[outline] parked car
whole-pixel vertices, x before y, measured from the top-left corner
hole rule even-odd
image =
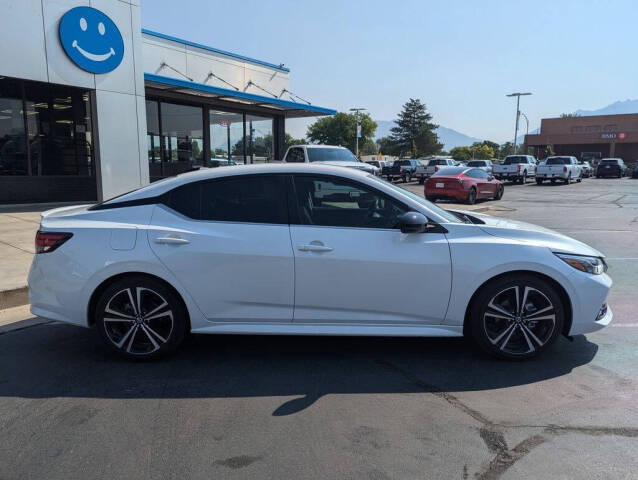
[[[593,168],[589,162],[590,161],[586,161],[580,160],[579,164],[581,168],[581,174],[583,178],[588,178],[592,176],[593,174]]]
[[[379,175],[380,171],[378,167],[359,161],[355,155],[345,147],[324,145],[296,145],[288,148],[282,161],[285,163],[314,163],[352,168],[364,171],[375,175]]]
[[[171,177],[97,205],[68,206],[44,212],[36,239],[36,251],[28,278],[31,312],[36,316],[95,329],[106,347],[128,358],[154,358],[177,349],[187,333],[234,334],[366,335],[470,337],[487,352],[503,359],[526,359],[540,354],[562,334],[574,336],[598,330],[609,324],[614,314],[606,304],[611,282],[602,253],[562,234],[532,225],[476,213],[446,211],[407,190],[355,169],[313,164],[278,163],[208,169]],[[379,296],[379,282],[384,282],[384,292]]]
[[[420,184],[423,184],[426,179],[430,177],[437,172],[442,168],[452,166],[458,166],[458,162],[454,159],[442,158],[435,158],[427,161],[427,164],[423,164],[416,169],[415,176],[417,177]]]
[[[638,178],[638,162],[637,160],[634,164],[633,170],[632,173],[632,177],[633,179]]]
[[[399,159],[394,162],[391,168],[387,172],[386,176],[387,180],[391,182],[396,179],[402,179],[404,183],[406,183],[412,180],[418,167],[422,165],[420,161],[415,159]]]
[[[450,199],[467,202],[469,204],[473,204],[479,199],[491,198],[497,200],[502,198],[504,191],[504,187],[502,182],[496,179],[490,174],[479,168],[463,167],[443,167],[426,181],[424,189],[425,197],[429,200],[434,202],[438,199]]]
[[[603,158],[599,163],[596,172],[596,178],[607,177],[615,177],[620,178],[628,174],[628,170],[627,167],[621,158]]]
[[[379,173],[380,175],[383,170],[383,168],[388,167],[392,165],[392,162],[388,161],[378,160],[372,160],[374,161],[370,161],[364,162],[367,164],[375,167],[379,169]]]
[[[467,163],[467,167],[479,168],[491,175],[493,172],[493,165],[491,161],[489,160],[472,160]]]
[[[569,185],[574,179],[578,182],[582,181],[581,168],[576,157],[570,156],[553,156],[547,158],[543,164],[538,166],[536,170],[536,183],[540,185],[545,180],[549,180],[554,184],[558,179]]]
[[[510,155],[505,157],[505,158],[501,164],[494,164],[492,170],[493,175],[500,180],[509,180],[516,182],[525,183],[529,177],[535,177],[537,163],[535,157],[528,155]]]

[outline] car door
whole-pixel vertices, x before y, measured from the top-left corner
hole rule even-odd
[[[295,299],[294,322],[306,323],[411,324],[441,324],[444,318],[450,294],[451,266],[448,243],[444,233],[403,234],[398,228],[398,217],[409,210],[404,204],[369,185],[338,177],[312,174],[296,174],[291,185],[290,202],[293,207],[290,230],[295,260]]]
[[[191,295],[205,316],[212,321],[248,321],[271,322],[292,321],[294,301],[294,260],[290,239],[285,190],[285,177],[280,175],[237,175],[203,182],[191,183],[175,189],[167,197],[166,204],[158,205],[154,211],[148,234],[151,249]]]

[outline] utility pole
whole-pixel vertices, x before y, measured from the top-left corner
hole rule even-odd
[[[522,93],[516,92],[505,96],[510,97],[517,97],[516,117],[515,122],[515,132],[513,146],[513,154],[516,154],[518,127],[520,112],[519,105],[520,107],[520,96],[533,95],[529,92]]]
[[[350,112],[351,111],[355,112],[356,124],[356,150],[355,155],[358,159],[359,157],[359,137],[361,136],[361,132],[360,127],[361,129],[360,120],[360,112],[366,110],[365,108],[350,108]]]

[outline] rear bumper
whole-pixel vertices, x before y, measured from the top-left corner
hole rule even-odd
[[[536,178],[547,179],[566,179],[568,176],[568,174],[564,172],[556,173],[549,173],[537,172],[536,174]]]
[[[469,192],[464,190],[440,188],[441,189],[433,188],[429,188],[425,190],[426,196],[431,197],[450,199],[455,199],[461,201],[467,200]]]

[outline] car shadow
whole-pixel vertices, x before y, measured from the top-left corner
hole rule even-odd
[[[574,369],[592,361],[599,347],[580,335],[571,342],[562,337],[539,358],[524,362],[499,361],[485,355],[462,338],[439,338],[329,337],[196,335],[189,337],[181,349],[172,356],[156,361],[129,361],[107,351],[101,346],[95,331],[50,322],[0,335],[0,397],[44,398],[61,397],[104,398],[219,398],[279,396],[296,398],[286,401],[272,413],[276,416],[290,415],[307,408],[324,395],[334,394],[401,393],[490,390],[534,383],[568,374]]]

